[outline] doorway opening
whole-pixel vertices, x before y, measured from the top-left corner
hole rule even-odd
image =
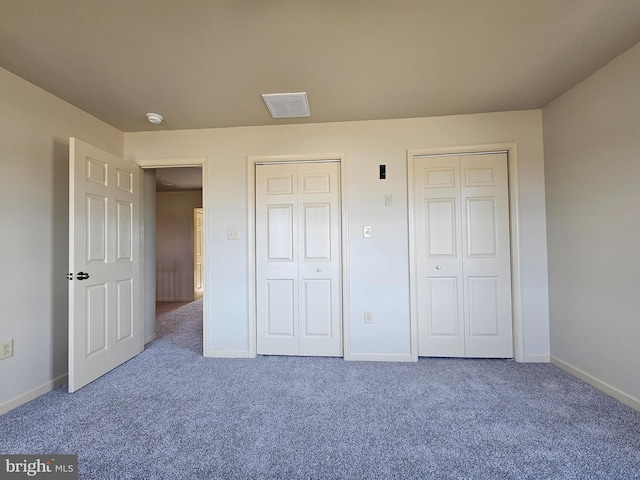
[[[145,344],[165,333],[167,329],[184,328],[187,324],[199,332],[188,332],[199,337],[203,343],[203,326],[204,260],[204,225],[203,166],[164,166],[160,168],[145,168],[144,173],[145,232],[149,232],[145,237]],[[182,322],[170,325],[158,323],[167,313],[187,308],[191,315],[200,315],[199,321]],[[181,318],[173,314],[172,318]],[[199,350],[204,351],[204,345]]]

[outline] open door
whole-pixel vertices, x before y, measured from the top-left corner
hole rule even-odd
[[[69,245],[69,369],[68,378],[69,392],[75,391],[143,351],[143,339],[141,299],[140,215],[141,201],[140,170],[138,166],[74,138],[70,138]]]

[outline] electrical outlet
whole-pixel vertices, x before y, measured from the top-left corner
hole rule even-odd
[[[369,312],[365,311],[364,314],[364,323],[368,324],[372,324],[373,322],[373,312]]]
[[[9,340],[9,341],[2,342],[0,345],[0,360],[13,356],[13,340]]]

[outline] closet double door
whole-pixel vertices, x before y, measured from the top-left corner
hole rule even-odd
[[[414,193],[417,272],[419,356],[507,358],[513,357],[508,178],[506,153],[415,158]]]
[[[307,162],[301,163],[256,164],[256,264],[257,354],[327,356],[342,356],[341,238],[339,162]]]

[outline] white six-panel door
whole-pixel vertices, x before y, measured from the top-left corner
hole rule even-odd
[[[417,268],[419,355],[428,356],[509,358],[513,356],[511,300],[510,248],[507,162],[506,153],[493,154],[415,158],[415,233]]]
[[[340,268],[340,197],[339,162],[305,163],[256,164],[256,272],[257,354],[332,356],[342,356],[342,336]]]
[[[69,143],[69,168],[70,172],[69,203],[69,271],[71,275],[69,290],[69,391],[73,392],[141,352],[143,348],[143,341],[140,299],[140,218],[141,194],[139,186],[140,167],[72,137]]]
[[[69,271],[71,275],[69,290],[69,391],[73,392],[141,352],[143,348],[140,279],[141,260],[139,252],[141,199],[139,185],[140,167],[71,137],[70,142],[70,232]]]

